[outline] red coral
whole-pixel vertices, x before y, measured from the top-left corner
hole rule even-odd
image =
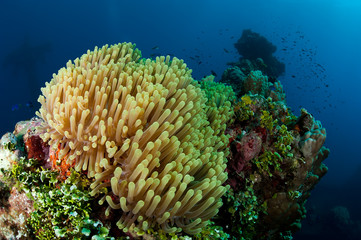
[[[42,120],[38,118],[34,118],[30,120],[17,123],[16,128],[17,126],[18,135],[23,135],[23,139],[26,151],[26,155],[28,159],[34,159],[38,160],[40,164],[46,168],[50,168],[48,161],[49,155],[49,145],[42,140],[40,136],[41,132],[38,129],[42,122]]]
[[[60,175],[59,176],[61,180],[65,180],[71,173],[70,169],[74,166],[75,162],[71,164],[67,163],[67,155],[66,155],[61,159],[59,159],[59,153],[61,149],[60,144],[56,150],[50,149],[49,157],[52,165],[51,168],[56,170],[59,171]]]
[[[267,129],[259,126],[255,128],[255,132],[259,135],[259,137],[263,140],[261,141],[265,143],[267,139]]]
[[[232,153],[229,160],[226,171],[227,171],[229,177],[227,183],[234,189],[239,189],[244,182],[244,177],[248,174],[246,174],[251,168],[250,162],[253,158],[257,157],[261,150],[262,144],[262,139],[257,133],[252,131],[252,132],[246,134],[242,137],[240,141],[236,140],[232,141],[232,145],[231,147]]]
[[[45,159],[48,154],[48,149],[47,144],[45,144],[42,140],[39,135],[32,135],[25,139],[25,145],[27,153],[27,158],[29,159],[33,158],[39,160],[37,161],[41,161]]]
[[[244,135],[240,141],[234,141],[233,143],[235,147],[235,153],[233,153],[233,156],[229,162],[228,170],[232,170],[236,172],[237,173],[244,171],[246,166],[248,165],[249,161],[256,157],[259,153],[261,149],[262,143],[262,141],[258,134],[254,132],[251,132],[245,135]]]
[[[240,152],[241,156],[244,160],[244,161],[248,163],[249,161],[258,155],[261,149],[262,143],[262,141],[260,137],[254,132],[249,132],[251,133],[245,135],[241,140],[240,144],[241,144]]]

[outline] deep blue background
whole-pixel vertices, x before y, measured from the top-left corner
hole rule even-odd
[[[129,41],[136,43],[145,58],[153,54],[172,54],[183,59],[193,71],[193,77],[199,79],[213,70],[220,76],[226,68],[226,63],[236,61],[239,57],[233,45],[241,35],[243,30],[249,28],[265,36],[278,47],[276,54],[286,65],[286,74],[280,78],[286,91],[288,104],[298,116],[300,107],[304,107],[323,123],[328,135],[325,145],[331,149],[331,154],[325,162],[329,168],[329,172],[315,189],[308,203],[327,212],[334,206],[341,205],[348,207],[353,220],[360,220],[360,186],[361,156],[360,126],[361,108],[360,92],[361,88],[360,60],[361,52],[361,2],[357,0],[220,0],[126,1],[115,0],[95,1],[54,0],[50,1],[2,0],[0,4],[0,40],[1,44],[0,57],[0,114],[1,118],[0,135],[12,130],[17,121],[30,118],[38,107],[36,101],[42,86],[69,60],[79,57],[89,49],[107,44]],[[34,106],[25,106],[30,100]],[[156,45],[160,49],[153,49]]]

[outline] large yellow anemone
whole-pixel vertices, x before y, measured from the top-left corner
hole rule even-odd
[[[227,178],[224,150],[228,139],[224,136],[225,123],[229,117],[230,105],[228,101],[220,111],[212,110],[205,104],[207,100],[203,92],[191,77],[191,72],[183,61],[176,58],[164,57],[157,57],[155,61],[150,59],[140,59],[141,53],[132,43],[123,43],[89,51],[73,62],[69,61],[66,68],[62,68],[42,90],[43,95],[38,98],[42,108],[36,114],[44,119],[46,131],[42,137],[54,148],[60,147],[59,160],[66,156],[68,162],[78,171],[86,171],[89,178],[93,178],[92,194],[97,194],[101,189],[109,188],[99,203],[107,202],[109,206],[107,210],[119,213],[118,227],[125,231],[134,226],[145,230],[158,224],[166,232],[174,232],[182,230],[189,234],[198,233],[217,212],[222,203],[220,199],[228,187],[222,186]],[[223,131],[215,132],[214,126]]]

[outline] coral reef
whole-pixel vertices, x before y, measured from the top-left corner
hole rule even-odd
[[[271,43],[264,37],[257,33],[256,33],[249,29],[243,31],[241,38],[234,44],[234,45],[237,50],[241,56],[240,61],[231,65],[238,66],[245,74],[249,74],[251,70],[260,70],[266,75],[270,77],[271,82],[275,81],[274,80],[285,72],[285,64],[279,61],[273,54],[277,50],[276,46]]]
[[[89,185],[87,179],[74,171],[65,181],[61,181],[58,177],[59,173],[45,168],[50,166],[44,159],[26,158],[29,153],[40,149],[36,145],[31,145],[32,151],[28,148],[16,149],[11,150],[14,155],[16,151],[21,151],[24,156],[17,159],[13,164],[11,169],[2,169],[2,192],[6,192],[5,187],[11,187],[11,191],[7,190],[7,197],[3,203],[0,212],[1,218],[0,222],[1,234],[1,238],[10,239],[67,239],[80,238],[86,236],[94,237],[100,236],[104,238],[109,230],[108,228],[102,227],[102,223],[98,220],[90,218],[93,213],[90,207],[93,200],[90,196]],[[38,140],[39,134],[31,127],[43,121],[35,118],[27,122],[21,122],[16,126],[22,131],[18,132],[14,131],[14,137],[23,145],[34,137]],[[46,146],[39,137],[41,146]],[[49,149],[49,145],[45,148]]]
[[[328,168],[321,162],[328,157],[329,150],[322,146],[326,137],[326,130],[305,109],[301,109],[300,117],[294,116],[284,102],[285,95],[279,82],[273,84],[268,82],[268,78],[259,73],[251,72],[246,77],[242,77],[238,82],[248,82],[241,84],[238,95],[242,95],[235,104],[235,121],[229,125],[226,131],[231,135],[230,144],[231,153],[228,161],[227,170],[229,177],[227,182],[231,187],[231,191],[227,192],[224,197],[225,206],[221,207],[220,218],[215,222],[223,226],[226,232],[238,239],[287,239],[301,227],[300,221],[305,217],[306,210],[304,206],[306,200],[309,196],[311,190],[326,172]],[[238,224],[226,225],[226,218]]]
[[[241,97],[243,95],[241,91],[243,88],[243,84],[244,80],[247,76],[240,68],[236,66],[232,66],[232,67],[227,68],[224,72],[222,76],[221,82],[222,82],[232,87],[232,88],[236,94],[237,98]]]
[[[271,97],[275,101],[285,101],[285,94],[282,87],[281,83],[277,80],[270,81],[269,77],[258,70],[251,71],[246,75],[240,68],[236,67],[231,67],[225,70],[224,74],[222,76],[221,82],[231,86],[235,93],[238,99],[247,94],[256,94],[261,95],[266,98]]]
[[[310,192],[328,170],[322,161],[328,157],[329,150],[323,146],[327,131],[303,108],[299,117],[295,116],[286,105],[282,84],[258,69],[247,71],[235,66],[226,70],[220,84],[211,75],[199,81],[192,80],[191,71],[180,59],[167,57],[158,57],[154,60],[141,58],[141,52],[130,42],[90,50],[80,58],[68,63],[66,68],[62,68],[42,90],[39,100],[42,105],[37,118],[17,123],[14,132],[5,134],[0,141],[0,194],[0,238],[39,239],[277,239],[291,239],[293,233],[301,227],[300,221],[306,214],[305,204]]]

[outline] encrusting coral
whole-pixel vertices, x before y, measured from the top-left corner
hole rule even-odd
[[[204,93],[191,76],[191,72],[181,60],[168,57],[157,57],[155,61],[150,59],[141,59],[140,51],[131,43],[123,43],[89,51],[73,63],[69,61],[66,68],[62,68],[42,90],[43,96],[38,97],[42,106],[37,115],[44,120],[42,139],[50,144],[54,152],[58,151],[57,165],[64,161],[78,171],[85,171],[90,178],[94,177],[91,195],[104,194],[100,201],[109,203],[106,213],[119,210],[120,218],[116,225],[125,232],[134,227],[145,230],[159,224],[163,230],[169,233],[183,230],[189,234],[196,234],[205,226],[210,218],[217,214],[218,208],[222,205],[221,197],[228,188],[222,184],[227,180],[225,151],[228,141],[224,131],[231,116],[231,105],[228,100],[215,104],[218,108],[211,108]]]

